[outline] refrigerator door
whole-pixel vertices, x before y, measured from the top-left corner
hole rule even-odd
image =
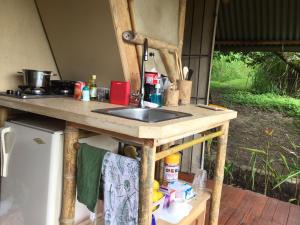
[[[6,122],[5,127],[9,127],[10,132],[16,137],[12,141],[8,141],[8,133],[4,138],[4,144],[6,149],[10,149],[10,154],[6,169],[6,176],[1,178],[0,221],[0,225],[54,225],[58,224],[59,218],[61,184],[62,158],[62,143],[63,136],[61,132],[49,132],[13,123]]]

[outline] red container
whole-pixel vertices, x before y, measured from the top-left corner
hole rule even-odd
[[[130,95],[130,82],[115,81],[111,81],[110,94],[110,102],[111,104],[126,105],[126,107],[129,103]]]

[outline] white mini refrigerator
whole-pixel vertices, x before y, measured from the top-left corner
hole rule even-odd
[[[5,127],[0,129],[1,139],[1,184],[0,195],[0,225],[58,225],[59,221],[61,201],[63,153],[63,133],[64,125],[56,120],[38,118],[34,119],[30,118],[16,121],[6,122]],[[89,217],[89,212],[83,205],[77,202],[76,207],[76,215],[75,222],[77,223],[87,217]],[[90,139],[93,145],[97,145],[97,143],[108,139],[104,137],[97,138],[96,136]],[[117,142],[113,142],[107,147],[117,148]],[[89,140],[84,141],[89,143]]]

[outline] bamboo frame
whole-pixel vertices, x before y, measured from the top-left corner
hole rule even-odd
[[[218,225],[219,212],[221,196],[222,189],[224,176],[224,168],[226,156],[227,142],[228,138],[229,122],[227,122],[220,127],[220,131],[222,131],[224,135],[219,136],[218,139],[218,146],[217,153],[215,170],[214,179],[214,188],[213,188],[211,201],[210,216],[209,225]]]
[[[210,225],[218,225],[218,219],[222,187],[225,159],[229,125],[229,121],[219,125],[216,124],[214,127],[207,127],[198,130],[204,131],[213,128],[219,127],[219,131],[212,133],[188,142],[176,147],[167,149],[168,145],[162,146],[162,151],[156,153],[159,141],[155,139],[144,139],[132,137],[115,132],[109,131],[71,122],[66,122],[64,145],[63,191],[61,212],[60,219],[60,225],[73,225],[74,223],[75,210],[76,182],[76,162],[77,148],[76,144],[80,136],[79,130],[84,130],[102,134],[108,134],[119,139],[124,140],[124,139],[142,145],[143,150],[142,155],[140,175],[139,211],[139,225],[151,225],[152,205],[152,187],[154,178],[155,164],[156,161],[168,155],[178,151],[183,150],[191,146],[212,138],[218,137],[218,152],[216,160],[215,176],[214,178],[215,184],[212,193],[210,215]],[[4,124],[5,120],[7,119],[8,109],[0,106],[0,124]],[[192,220],[191,218],[187,218],[188,221]],[[166,142],[161,140],[160,143]],[[176,139],[180,139],[179,135]],[[195,134],[199,132],[194,131]]]
[[[165,150],[156,154],[155,160],[157,161],[162,159],[172,154],[176,153],[180,151],[185,150],[193,146],[204,142],[213,138],[218,137],[224,134],[224,131],[222,130],[215,132],[201,137],[176,146]]]
[[[79,136],[79,129],[71,125],[67,124],[65,130],[64,135],[65,133],[64,142],[64,149],[63,172],[63,196],[61,212],[60,219],[60,225],[72,225],[74,224],[76,193],[76,158],[77,152],[74,147],[74,143],[78,142]]]
[[[167,43],[161,40],[154,39],[150,37],[146,37],[150,40],[149,43],[149,47],[159,50],[160,55],[165,68],[171,82],[175,82],[176,80],[180,78],[180,70],[176,69],[175,65],[172,62],[172,57],[176,63],[176,59],[175,54],[176,52],[181,59],[182,51],[184,34],[185,20],[186,8],[186,4],[187,0],[179,0],[179,6],[178,37],[178,44],[174,45]],[[136,27],[134,7],[134,0],[127,0],[128,4],[128,11],[129,11],[132,30],[133,32],[137,32]],[[136,40],[136,52],[139,58],[141,58],[141,48],[140,44],[145,36],[141,34],[137,34]],[[133,43],[135,42],[130,42]]]
[[[122,36],[124,41],[129,43],[139,45],[143,45],[144,41],[144,39],[148,38],[148,47],[153,48],[158,50],[163,49],[167,49],[171,52],[179,51],[178,50],[178,46],[153,38],[140,33],[135,32],[131,31],[125,31]]]
[[[138,224],[141,225],[150,225],[152,220],[152,197],[154,176],[155,168],[155,159],[156,147],[153,140],[149,140],[144,143],[144,144],[142,152],[141,165],[140,174],[139,189],[140,187],[139,194],[139,213]]]
[[[5,122],[6,120],[7,122],[8,114],[8,109],[4,107],[0,107],[0,127],[3,127]]]

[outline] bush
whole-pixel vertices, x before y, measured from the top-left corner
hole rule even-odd
[[[212,71],[212,81],[223,82],[229,82],[233,80],[243,80],[246,82],[253,72],[251,67],[248,67],[246,63],[242,60],[242,58],[241,54],[237,53],[230,53],[229,55],[225,55],[220,53],[216,53],[214,56]]]

